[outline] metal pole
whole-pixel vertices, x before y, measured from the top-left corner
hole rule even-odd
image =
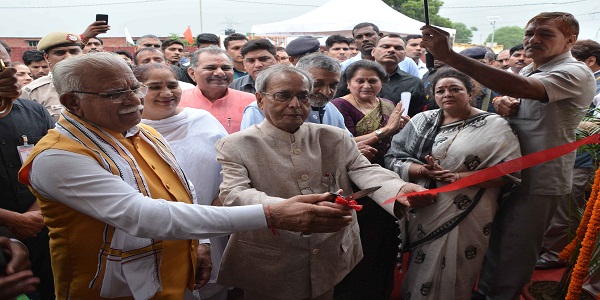
[[[493,48],[494,43],[495,27],[495,25],[496,21],[494,21],[492,22],[493,28],[493,30],[491,40],[491,44]]]
[[[203,24],[202,7],[202,0],[199,0],[199,5],[200,21],[200,33],[204,33],[203,28]]]

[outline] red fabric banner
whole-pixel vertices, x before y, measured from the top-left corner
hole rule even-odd
[[[430,194],[437,195],[437,193],[453,191],[470,186],[474,185],[512,173],[520,170],[525,169],[550,160],[555,159],[571,152],[583,145],[588,144],[600,143],[600,134],[594,134],[581,140],[526,155],[519,158],[504,162],[499,164],[479,171],[473,174],[440,188],[432,189],[425,191],[406,194],[407,197],[423,194]],[[394,202],[399,197],[395,197],[385,201],[383,204],[389,204]]]

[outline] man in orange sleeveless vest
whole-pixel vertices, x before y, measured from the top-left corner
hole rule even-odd
[[[225,208],[195,205],[193,188],[178,165],[167,143],[153,128],[140,124],[143,98],[148,89],[135,79],[131,70],[119,56],[111,53],[99,53],[64,60],[55,66],[53,81],[64,109],[55,129],[50,131],[36,146],[19,173],[19,179],[28,185],[37,197],[46,224],[50,231],[50,247],[57,299],[92,299],[122,297],[140,299],[199,299],[192,291],[205,283],[210,273],[210,261],[201,260],[197,264],[197,255],[207,250],[197,251],[199,239],[242,231],[262,229],[269,227],[295,231],[334,232],[351,222],[351,214],[346,208],[324,201],[331,200],[332,195],[320,194],[291,198],[276,204]]]

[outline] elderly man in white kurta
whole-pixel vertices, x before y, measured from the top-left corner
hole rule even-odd
[[[396,174],[371,163],[361,155],[354,142],[344,130],[331,126],[303,122],[309,114],[312,85],[311,75],[291,67],[277,65],[260,73],[256,82],[256,95],[259,108],[264,111],[265,121],[217,141],[217,158],[223,166],[223,182],[221,186],[220,198],[225,205],[233,206],[257,204],[270,205],[295,195],[342,191],[346,195],[352,193],[352,182],[360,189],[382,185],[371,197],[380,204],[396,195],[425,189],[413,184],[402,181]],[[262,230],[232,235],[223,257],[218,279],[219,283],[244,289],[245,299],[332,299],[334,286],[362,259],[358,225],[355,219],[349,226],[335,233],[325,234],[296,233],[285,231]],[[390,213],[402,216],[406,207],[427,205],[433,202],[432,196],[408,197],[402,196],[398,202],[382,206]]]

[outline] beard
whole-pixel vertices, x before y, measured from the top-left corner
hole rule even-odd
[[[316,97],[312,100],[310,100],[310,103],[312,107],[324,107],[331,99],[319,93],[315,94]]]

